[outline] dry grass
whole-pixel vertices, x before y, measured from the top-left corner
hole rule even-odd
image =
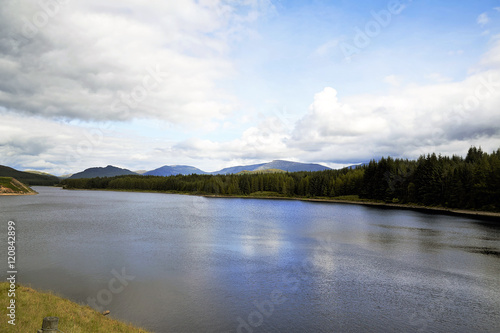
[[[87,306],[83,306],[62,298],[51,293],[39,292],[31,288],[20,285],[16,285],[16,326],[8,324],[9,317],[6,316],[6,307],[8,306],[10,298],[8,296],[9,284],[3,281],[0,285],[0,303],[2,310],[2,319],[0,323],[0,332],[7,332],[34,333],[41,328],[43,318],[52,316],[59,317],[59,324],[58,329],[65,333],[113,332],[134,333],[148,333],[147,331],[119,321],[107,317]]]

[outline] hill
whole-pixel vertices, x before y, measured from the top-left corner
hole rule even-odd
[[[275,160],[265,164],[255,169],[254,171],[257,171],[269,169],[278,169],[290,172],[308,171],[309,172],[318,171],[331,170],[331,168],[318,164],[311,164],[305,163],[293,162],[282,160]]]
[[[148,176],[164,176],[181,175],[202,174],[206,174],[206,172],[199,169],[195,167],[183,165],[176,165],[170,166],[166,165],[159,168],[144,173],[143,175]]]
[[[72,175],[67,179],[95,178],[98,177],[111,177],[125,175],[138,175],[138,174],[127,169],[123,169],[109,165],[105,167],[95,167],[86,169],[83,171]]]
[[[0,177],[12,177],[16,179],[21,182],[30,186],[37,185],[52,186],[60,182],[59,178],[51,175],[39,174],[32,173],[28,172],[19,171],[15,169],[5,166],[0,165]]]
[[[0,177],[0,195],[28,195],[37,194],[37,192],[36,192],[26,185],[11,177]]]
[[[266,163],[263,163],[259,164],[247,165],[230,167],[219,170],[220,171],[211,172],[211,174],[235,174],[244,171],[253,171],[259,167],[266,165],[264,164]]]
[[[239,173],[243,171],[261,171],[271,169],[277,169],[289,172],[308,171],[316,171],[331,170],[331,168],[318,164],[311,164],[295,162],[288,161],[282,160],[276,160],[266,163],[242,166],[238,166],[225,168],[219,171],[213,172],[211,174],[235,174]]]
[[[45,175],[54,177],[58,177],[54,175],[49,173],[33,170],[24,170],[24,172],[40,175]]]

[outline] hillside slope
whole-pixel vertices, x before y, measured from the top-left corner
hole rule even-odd
[[[19,171],[10,167],[0,165],[0,177],[12,177],[16,179],[21,182],[30,186],[37,185],[51,186],[59,183],[59,178],[49,175],[30,173],[32,172],[25,172]]]
[[[331,170],[331,168],[318,164],[313,164],[294,162],[283,160],[274,160],[271,162],[258,164],[238,166],[225,168],[215,172],[210,173],[213,174],[235,174],[239,173],[243,171],[260,171],[272,169],[276,169],[285,171],[289,172],[308,171],[316,171]]]
[[[0,177],[0,195],[29,195],[38,194],[28,186],[11,177]]]
[[[257,171],[269,169],[278,169],[290,172],[308,171],[308,172],[328,170],[331,170],[331,168],[318,164],[293,162],[282,160],[275,160],[265,164],[255,169],[254,171]]]
[[[85,169],[84,171],[76,173],[70,176],[69,179],[93,178],[100,177],[111,177],[125,175],[138,175],[138,174],[127,169],[123,169],[109,165],[105,167],[96,167]]]
[[[192,166],[182,165],[174,165],[170,166],[166,165],[159,168],[144,173],[144,175],[159,176],[168,176],[177,175],[182,174],[180,175],[201,174],[206,174],[206,172]]]

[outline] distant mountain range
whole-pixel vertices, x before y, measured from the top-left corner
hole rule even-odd
[[[219,171],[212,172],[212,174],[231,174],[238,173],[244,171],[258,171],[272,169],[277,169],[289,172],[308,171],[314,171],[331,170],[331,168],[318,164],[310,164],[280,160],[274,160],[274,161],[267,163],[233,167],[225,168]]]
[[[206,172],[193,166],[181,165],[166,165],[156,169],[148,171],[142,170],[135,172],[130,170],[109,165],[105,167],[93,167],[71,175],[66,175],[61,178],[78,179],[82,178],[111,177],[125,175],[167,176],[178,175],[203,174],[229,174],[246,173],[271,172],[286,172],[331,170],[330,168],[319,164],[311,164],[287,161],[283,160],[275,160],[271,162],[258,164],[229,167],[215,172]],[[23,172],[4,166],[0,166],[0,176],[14,177],[19,180],[30,185],[50,185],[57,184],[60,178],[47,174],[35,171]]]
[[[109,165],[105,167],[97,167],[89,168],[81,172],[71,175],[68,179],[90,178],[101,177],[111,177],[123,175],[138,175],[138,174],[127,169],[123,169]]]
[[[273,169],[278,172],[282,171],[286,172],[309,171],[315,171],[328,170],[331,168],[317,164],[310,164],[286,161],[282,160],[274,160],[274,161],[267,163],[247,165],[231,167],[225,168],[221,170],[213,172],[206,172],[195,167],[183,165],[176,165],[170,166],[166,165],[157,169],[146,172],[144,175],[164,176],[168,176],[182,174],[180,175],[199,174],[235,174],[248,171],[255,172]]]
[[[201,174],[207,174],[207,172],[201,170],[195,167],[183,165],[176,165],[170,166],[166,165],[159,168],[143,173],[143,175],[162,176],[168,176],[182,174],[180,175]]]
[[[166,176],[179,175],[202,174],[235,174],[245,172],[257,172],[267,170],[268,173],[271,169],[277,172],[317,171],[330,170],[330,168],[319,164],[311,164],[287,161],[283,160],[274,160],[274,161],[266,163],[238,166],[225,168],[221,170],[213,172],[206,172],[196,167],[184,165],[166,165],[156,169],[144,172],[142,169],[140,172],[134,172],[130,170],[116,167],[109,165],[104,168],[100,167],[90,168],[78,173],[71,175],[69,179],[104,177],[110,177],[124,175],[136,175],[141,174],[147,176]]]

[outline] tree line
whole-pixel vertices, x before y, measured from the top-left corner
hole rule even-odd
[[[310,172],[217,175],[180,175],[164,177],[158,176],[142,176],[138,175],[83,179],[66,179],[61,183],[65,188],[86,189],[102,189],[164,191],[198,194],[237,195],[266,194],[293,197],[318,197],[333,198],[341,196],[358,196],[365,199],[397,203],[407,203],[454,208],[500,211],[500,149],[490,154],[483,152],[481,148],[471,147],[466,157],[455,156],[449,157],[433,154],[421,156],[416,160],[396,159],[389,157],[373,160],[368,164],[351,168]]]

